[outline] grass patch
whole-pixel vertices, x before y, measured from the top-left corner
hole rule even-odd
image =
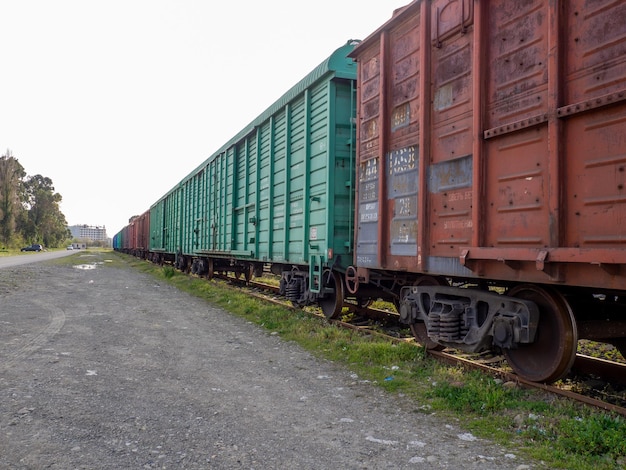
[[[574,470],[610,470],[626,468],[626,418],[582,406],[565,399],[507,384],[476,371],[468,371],[433,360],[422,349],[411,344],[392,342],[374,335],[370,336],[337,327],[318,317],[313,317],[302,311],[295,311],[247,296],[219,281],[211,281],[183,274],[170,267],[161,267],[134,258],[114,253],[108,256],[209,302],[278,334],[286,340],[295,342],[315,355],[344,365],[363,379],[371,381],[390,393],[390,399],[401,396],[415,401],[417,412],[432,413],[456,419],[476,436],[494,441],[519,453],[543,462],[544,467]]]

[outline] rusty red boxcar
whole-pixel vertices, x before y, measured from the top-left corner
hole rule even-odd
[[[566,374],[574,360],[578,339],[587,338],[612,343],[626,355],[626,2],[610,0],[494,0],[416,0],[395,12],[392,18],[367,38],[351,54],[358,63],[358,172],[355,259],[345,276],[349,291],[381,289],[396,297],[401,316],[428,347],[449,346],[474,351],[498,347],[518,374],[534,381],[552,381]]]
[[[150,242],[150,211],[148,210],[140,215],[132,219],[131,224],[134,228],[134,235],[133,250],[132,255],[145,259],[149,250]]]

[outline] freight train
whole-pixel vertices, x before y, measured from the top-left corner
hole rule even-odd
[[[114,237],[114,248],[211,278],[215,271],[229,271],[249,278],[267,267],[281,277],[281,290],[295,305],[318,303],[329,318],[338,315],[346,298],[364,305],[376,297],[392,301],[419,341],[429,348],[451,347],[470,352],[500,350],[520,378],[548,383],[565,376],[573,364],[579,338],[611,343],[626,356],[626,3],[612,0],[493,0],[416,0],[403,7],[363,41],[349,41],[153,205]]]

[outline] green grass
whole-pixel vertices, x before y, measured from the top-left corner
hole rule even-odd
[[[576,404],[569,400],[503,383],[482,373],[440,363],[426,355],[424,350],[412,344],[392,342],[377,336],[364,335],[356,331],[339,328],[318,317],[314,317],[303,311],[285,308],[247,296],[219,281],[213,281],[185,275],[169,267],[160,267],[144,261],[114,253],[105,253],[113,261],[105,266],[124,264],[151,275],[278,334],[287,341],[294,341],[314,355],[342,364],[365,380],[369,380],[389,392],[391,401],[398,395],[415,402],[414,413],[433,413],[458,419],[463,426],[478,437],[489,439],[514,450],[519,454],[541,461],[545,468],[611,470],[626,468],[626,418]]]

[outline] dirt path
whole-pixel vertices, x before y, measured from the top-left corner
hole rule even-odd
[[[344,369],[315,358],[268,332],[129,268],[105,262],[92,269],[36,264],[0,269],[0,469],[141,469],[145,468],[346,469],[418,468],[513,469],[537,468],[510,451],[477,439],[456,425],[420,410],[420,403],[395,403],[379,390]]]

